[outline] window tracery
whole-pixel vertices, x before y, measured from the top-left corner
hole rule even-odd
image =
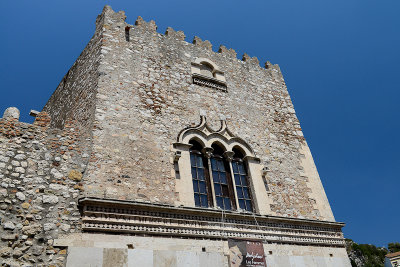
[[[254,153],[250,146],[242,139],[233,135],[226,126],[226,122],[222,119],[220,129],[216,131],[213,130],[207,125],[205,116],[201,116],[201,121],[199,125],[194,127],[189,127],[181,131],[178,137],[178,142],[174,144],[175,149],[189,152],[190,158],[190,171],[187,171],[185,177],[181,176],[181,179],[191,179],[192,197],[194,206],[199,207],[208,208],[212,207],[227,210],[235,210],[251,212],[256,212],[251,179],[251,174],[248,169],[250,160],[254,170],[254,166],[260,163],[259,159],[254,156]],[[180,168],[184,169],[187,163],[181,162]],[[187,200],[191,196],[187,191]]]

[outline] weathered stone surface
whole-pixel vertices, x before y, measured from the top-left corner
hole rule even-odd
[[[22,233],[29,236],[35,235],[41,232],[42,230],[42,225],[36,223],[34,224],[22,227]]]
[[[43,230],[47,232],[47,231],[51,231],[49,230],[55,229],[56,225],[53,223],[47,223],[43,224]]]
[[[57,179],[61,179],[63,176],[63,174],[56,169],[54,167],[53,170],[52,168],[50,172],[53,176],[53,177]]]
[[[30,206],[30,204],[26,202],[25,202],[21,204],[21,207],[24,209],[28,209]]]
[[[8,235],[3,235],[1,236],[1,240],[8,241],[13,241],[17,239],[17,236],[14,234],[6,234]]]
[[[35,246],[34,248],[33,246],[32,253],[33,255],[37,256],[41,255],[44,249],[42,246]]]
[[[67,263],[66,267],[73,267],[81,265],[103,266],[103,249],[101,248],[73,247],[69,249],[69,255],[71,255],[70,259]]]
[[[17,250],[16,248],[13,252],[13,257],[18,258],[22,256],[23,255],[23,251],[22,250],[17,248]]]
[[[24,201],[26,199],[25,195],[21,192],[17,192],[16,195],[16,196],[19,200]]]
[[[1,248],[0,249],[0,257],[10,257],[8,256],[12,255],[12,253],[13,249],[9,247],[3,247]]]
[[[177,32],[173,29],[170,27],[168,27],[165,33],[166,36],[170,37],[180,40],[184,41],[183,40],[185,39],[185,35],[183,31],[179,31]]]
[[[15,228],[15,226],[13,222],[9,221],[5,223],[4,222],[3,228],[6,230],[14,230]]]
[[[54,204],[58,203],[59,199],[57,196],[53,195],[43,195],[42,200],[42,201],[44,204],[47,203]]]
[[[64,231],[64,232],[68,232],[70,230],[71,226],[68,224],[61,224],[60,227],[60,229]]]
[[[9,119],[11,119],[9,118],[18,120],[20,115],[20,111],[15,107],[10,107],[8,108],[4,111],[3,118]]]
[[[81,181],[82,177],[82,173],[76,170],[71,170],[68,175],[69,178],[76,181]]]

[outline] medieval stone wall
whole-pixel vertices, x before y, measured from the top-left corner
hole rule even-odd
[[[82,188],[81,179],[89,157],[89,151],[85,150],[88,146],[81,146],[80,133],[77,127],[68,120],[65,124],[64,130],[49,129],[50,119],[46,113],[40,113],[33,124],[20,123],[15,119],[6,118],[0,119],[0,218],[1,222],[0,233],[0,261],[3,266],[64,266],[66,254],[66,249],[53,247],[53,242],[59,235],[80,232],[81,227],[80,214],[77,207],[78,197]]]
[[[94,36],[60,84],[32,125],[17,121],[19,112],[11,109],[0,122],[0,258],[2,264],[13,266],[63,266],[66,262],[67,247],[71,246],[78,257],[71,257],[70,265],[80,258],[79,247],[98,247],[103,260],[112,260],[113,248],[121,248],[124,256],[137,253],[129,250],[132,241],[145,240],[137,237],[119,237],[103,234],[95,245],[85,239],[99,236],[82,233],[82,218],[78,207],[79,197],[90,197],[179,205],[183,193],[176,188],[176,171],[173,160],[173,145],[181,129],[199,124],[200,114],[205,114],[212,127],[217,130],[221,118],[225,119],[230,130],[249,144],[261,161],[259,166],[267,167],[268,199],[257,198],[258,205],[268,205],[269,215],[334,221],[333,216],[308,147],[303,135],[279,67],[267,62],[265,69],[260,67],[258,60],[245,54],[242,60],[237,59],[235,50],[221,46],[218,53],[213,52],[210,42],[195,37],[192,44],[185,41],[184,33],[168,28],[165,35],[158,33],[154,22],[145,22],[139,16],[135,26],[126,24],[124,12],[115,13],[110,7],[106,7],[98,18]],[[196,58],[206,58],[218,65],[226,81],[226,91],[193,84],[191,67]],[[276,257],[266,252],[274,263],[286,262],[285,253],[304,250],[299,246],[273,244],[267,249],[282,250]],[[331,262],[327,252],[338,251],[339,258],[345,257],[342,248],[332,249],[310,249],[310,261],[323,254],[321,262]],[[225,241],[196,240],[187,238],[178,252],[195,243],[196,251],[212,243],[222,247]],[[150,250],[158,251],[165,242],[169,244],[172,235],[165,238],[144,237],[153,244]],[[118,238],[130,240],[118,247],[115,243]],[[218,256],[227,260],[225,253]]]
[[[184,34],[168,28],[166,35],[158,33],[154,22],[146,22],[139,18],[134,26],[125,23],[125,16],[121,13],[115,13],[107,6],[103,12],[106,18],[103,27],[103,37],[99,70],[101,74],[98,83],[95,118],[93,133],[94,141],[93,160],[89,166],[85,179],[86,193],[91,196],[174,204],[179,199],[179,195],[175,190],[175,178],[171,147],[179,132],[186,127],[198,123],[200,111],[205,112],[210,122],[217,128],[220,117],[225,117],[230,130],[250,144],[257,156],[261,158],[261,164],[270,168],[267,176],[270,193],[272,215],[317,219],[334,220],[324,192],[316,192],[312,198],[311,183],[320,184],[319,177],[308,177],[304,175],[302,163],[304,156],[301,151],[303,145],[307,147],[289,95],[279,67],[268,63],[266,69],[260,67],[257,59],[244,55],[242,60],[237,60],[235,51],[221,46],[219,53],[212,52],[210,42],[195,37],[193,45],[184,41]],[[210,59],[224,72],[227,84],[227,92],[193,84],[190,64],[200,57]],[[326,210],[321,211],[317,208],[325,206]]]

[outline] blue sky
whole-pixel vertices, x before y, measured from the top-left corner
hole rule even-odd
[[[216,51],[221,43],[237,51],[240,58],[245,52],[252,56],[257,56],[262,64],[267,60],[280,65],[306,138],[309,144],[336,219],[348,223],[344,229],[345,236],[361,243],[371,243],[382,246],[395,241],[400,242],[400,178],[400,142],[398,137],[400,130],[399,108],[400,90],[400,1],[396,0],[338,0],[334,1],[320,0],[208,1],[114,1],[92,0],[78,1],[21,0],[2,2],[2,14],[0,18],[0,54],[2,63],[0,67],[0,114],[9,106],[17,106],[21,111],[21,121],[32,122],[28,114],[30,109],[40,110],[65,74],[93,35],[95,19],[105,4],[111,5],[115,11],[125,10],[128,23],[134,24],[136,17],[140,15],[146,20],[154,19],[158,26],[158,31],[164,33],[168,26],[185,32],[190,43],[194,35],[210,40]]]

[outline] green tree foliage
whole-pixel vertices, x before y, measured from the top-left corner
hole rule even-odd
[[[354,242],[350,239],[346,239],[346,243],[347,251],[349,255],[352,267],[383,267],[384,263],[385,255],[389,253],[387,249],[383,247],[381,248],[374,245],[368,244],[358,244]],[[393,245],[394,249],[398,246]],[[395,244],[394,242],[390,244]]]
[[[400,243],[398,242],[394,242],[396,243],[390,243],[388,244],[388,248],[390,252],[390,253],[394,253],[400,251]]]

